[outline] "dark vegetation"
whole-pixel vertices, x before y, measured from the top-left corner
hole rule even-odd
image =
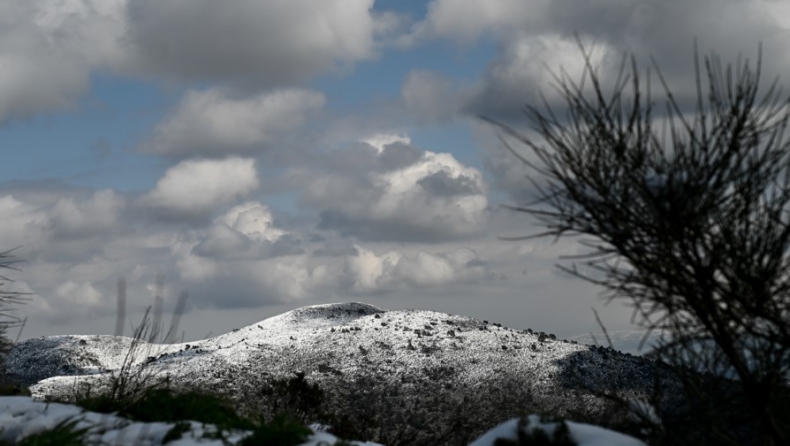
[[[510,137],[524,144],[543,164],[538,166],[512,148],[502,135],[502,144],[546,181],[530,179],[540,198],[529,204],[508,207],[534,216],[548,231],[514,240],[546,236],[588,235],[595,239],[580,241],[592,251],[574,259],[586,259],[586,270],[558,266],[566,272],[600,286],[609,292],[606,300],[623,299],[635,308],[632,320],[645,329],[665,333],[652,356],[672,368],[683,380],[686,405],[649,439],[651,444],[728,445],[790,445],[790,406],[787,386],[790,369],[790,277],[787,273],[790,230],[786,206],[790,200],[790,143],[784,140],[790,110],[775,82],[758,95],[762,47],[754,71],[748,61],[723,69],[716,54],[704,58],[704,80],[695,47],[697,98],[686,103],[676,99],[654,61],[653,66],[665,92],[664,108],[653,108],[648,69],[646,86],[641,84],[636,61],[632,56],[630,73],[626,74],[628,58],[624,58],[610,97],[604,94],[601,81],[580,42],[586,68],[578,85],[565,74],[555,77],[557,90],[564,99],[563,114],[556,114],[545,98],[543,107],[527,106],[524,111],[540,142],[507,125],[483,117]],[[660,117],[668,124],[669,138],[657,129]]]
[[[572,440],[568,426],[563,420],[550,420],[558,424],[553,433],[549,434],[540,429],[529,429],[529,424],[526,419],[522,417],[518,423],[517,440],[511,440],[500,438],[494,442],[494,446],[522,446],[526,445],[535,446],[547,446],[551,445],[558,446],[574,446],[576,443]],[[542,423],[548,420],[541,419]]]

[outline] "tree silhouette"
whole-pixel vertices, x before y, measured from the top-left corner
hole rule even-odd
[[[543,144],[500,122],[480,117],[500,129],[499,138],[507,149],[546,180],[543,185],[529,177],[539,196],[530,204],[506,207],[535,216],[548,231],[509,240],[521,240],[545,236],[589,235],[595,239],[579,241],[592,251],[571,259],[584,259],[592,274],[557,264],[560,269],[605,288],[602,294],[607,300],[624,299],[634,307],[632,322],[651,331],[663,333],[656,347],[654,357],[673,366],[683,380],[694,422],[675,443],[790,445],[787,386],[790,363],[790,279],[787,268],[790,227],[785,208],[790,198],[790,144],[783,139],[790,113],[776,79],[764,93],[758,95],[762,55],[761,44],[754,71],[747,61],[724,69],[716,53],[703,58],[707,81],[703,82],[695,41],[694,54],[697,94],[686,110],[671,92],[654,59],[652,64],[666,94],[662,113],[655,115],[650,90],[650,66],[646,70],[646,86],[641,85],[636,60],[624,56],[610,97],[604,95],[602,85],[586,51],[578,41],[586,65],[579,85],[565,73],[553,74],[557,89],[563,97],[566,115],[560,120],[544,96],[542,107],[526,106],[524,111]],[[514,139],[530,148],[543,165],[537,165],[518,153],[508,142]],[[706,430],[708,437],[693,430]],[[663,120],[663,134],[657,131]],[[584,91],[588,81],[592,91]]]

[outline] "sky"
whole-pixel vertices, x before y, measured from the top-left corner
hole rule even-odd
[[[271,0],[29,0],[0,2],[0,250],[15,249],[18,271],[6,271],[4,289],[34,293],[11,314],[28,320],[18,339],[64,334],[114,334],[118,279],[128,283],[125,334],[129,335],[161,288],[165,315],[174,312],[179,293],[189,295],[178,325],[187,341],[215,336],[301,306],[356,300],[391,309],[420,308],[475,317],[519,329],[530,328],[569,337],[597,330],[594,307],[609,330],[631,330],[631,309],[619,300],[605,306],[599,287],[560,272],[554,264],[572,265],[559,256],[587,253],[577,238],[506,241],[501,238],[528,235],[545,230],[532,216],[503,208],[538,198],[528,178],[542,179],[502,147],[495,128],[477,118],[482,115],[530,132],[522,107],[539,102],[541,93],[562,113],[561,99],[552,87],[552,74],[564,70],[579,80],[583,62],[574,35],[586,45],[602,80],[614,79],[624,53],[634,56],[641,68],[655,60],[680,102],[694,95],[693,40],[704,55],[714,50],[726,64],[741,55],[753,61],[762,42],[764,81],[785,73],[790,65],[790,2],[775,0],[652,0],[579,2],[575,0]]]

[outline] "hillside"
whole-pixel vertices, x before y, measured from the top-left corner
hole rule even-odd
[[[612,421],[611,405],[592,392],[610,390],[626,397],[647,398],[657,377],[663,381],[665,395],[679,395],[679,387],[668,372],[644,358],[552,338],[548,335],[514,330],[496,324],[467,317],[423,310],[386,310],[362,303],[341,303],[300,308],[207,340],[182,344],[146,345],[137,362],[158,376],[169,375],[174,388],[213,389],[231,397],[241,412],[255,413],[266,406],[259,392],[275,379],[292,377],[294,372],[303,371],[308,382],[316,382],[326,391],[328,408],[362,424],[372,419],[379,420],[374,440],[386,444],[387,435],[414,435],[414,444],[419,444],[427,425],[435,427],[431,431],[448,433],[439,444],[467,443],[500,422],[522,413],[549,413],[581,421],[605,424]],[[121,367],[132,338],[108,336],[66,336],[31,339],[17,344],[8,358],[9,377],[15,382],[29,386],[35,400],[68,396],[73,389],[88,385],[97,391],[107,381],[108,373]],[[671,399],[658,413],[671,413],[679,401]]]

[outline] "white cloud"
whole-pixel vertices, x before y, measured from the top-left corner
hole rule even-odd
[[[256,202],[248,202],[242,205],[235,206],[214,222],[199,238],[199,243],[191,249],[191,253],[213,259],[234,260],[255,260],[302,254],[301,243],[297,238],[289,236],[288,232],[274,227],[272,215],[266,206]]]
[[[484,193],[485,189],[480,172],[473,168],[464,166],[448,153],[436,153],[427,151],[419,163],[403,169],[381,175],[376,181],[386,191],[380,200],[374,204],[371,212],[374,219],[393,219],[410,208],[408,217],[413,224],[429,226],[436,224],[448,223],[448,219],[460,219],[453,229],[462,233],[476,231],[484,223],[487,200]],[[458,188],[445,194],[438,185],[443,183]],[[441,179],[436,183],[425,180]],[[438,184],[437,188],[427,184]]]
[[[374,166],[361,174],[343,175],[332,172],[320,173],[309,172],[303,174],[306,185],[303,196],[303,203],[322,210],[320,228],[337,230],[341,233],[367,240],[436,241],[473,236],[485,228],[488,217],[486,187],[479,170],[461,165],[451,154],[426,151],[415,158],[411,153],[414,149],[396,140],[397,144],[384,145]],[[399,160],[399,152],[407,153],[403,160]]]
[[[219,160],[186,160],[167,170],[154,189],[142,199],[143,204],[158,208],[163,208],[172,213],[192,215],[206,213],[226,205],[256,189],[259,183],[254,160],[235,157]]]
[[[95,307],[102,304],[102,294],[89,282],[83,282],[79,283],[69,280],[56,287],[56,294],[60,299],[59,306],[65,306],[64,303],[66,303],[73,308],[79,308],[84,311],[91,307]]]
[[[353,291],[357,293],[373,293],[392,290],[398,288],[421,287],[429,287],[452,283],[459,283],[483,279],[488,272],[485,262],[481,261],[475,251],[468,248],[462,248],[451,252],[432,254],[421,250],[412,258],[398,251],[388,251],[380,255],[357,245],[358,256],[345,256],[346,273],[351,279]]]
[[[216,221],[222,223],[253,240],[273,242],[287,232],[273,227],[273,217],[267,206],[257,202],[247,202],[230,209],[221,217]]]
[[[232,97],[225,89],[213,88],[203,91],[190,91],[165,120],[157,126],[153,137],[141,146],[144,151],[166,155],[183,155],[192,154],[213,155],[260,150],[262,146],[301,128],[310,114],[322,108],[326,102],[323,93],[297,89],[279,90],[241,98]]]
[[[401,253],[394,251],[387,252],[380,256],[371,251],[367,250],[355,245],[358,252],[358,256],[348,256],[345,258],[346,264],[346,271],[351,277],[353,281],[353,290],[359,293],[375,291],[385,285],[391,270],[403,256]]]
[[[335,280],[327,274],[327,268],[324,264],[311,268],[308,256],[291,256],[272,260],[268,260],[238,264],[241,271],[241,276],[248,281],[259,286],[261,295],[269,295],[277,301],[294,301],[306,298],[310,295],[321,291],[322,287]]]
[[[377,153],[381,154],[383,151],[385,146],[395,143],[411,144],[411,140],[408,135],[392,134],[375,134],[373,136],[360,140],[376,149]]]

